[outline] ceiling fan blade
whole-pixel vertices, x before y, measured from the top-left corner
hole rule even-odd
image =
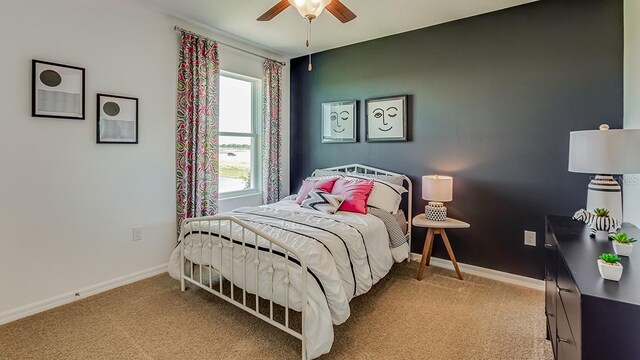
[[[272,19],[283,11],[290,6],[290,4],[288,0],[282,0],[279,2],[266,12],[258,18],[257,17],[257,21],[268,21]]]
[[[328,11],[344,24],[356,18],[356,15],[354,13],[338,0],[333,0],[326,6],[326,10]]]

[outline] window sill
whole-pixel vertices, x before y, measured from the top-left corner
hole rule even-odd
[[[259,192],[251,192],[249,193],[245,193],[233,195],[230,194],[229,197],[220,198],[218,207],[219,213],[229,212],[242,207],[253,206],[258,206],[262,205],[262,194]]]
[[[220,195],[219,197],[219,201],[233,200],[240,199],[249,198],[251,197],[262,196],[262,192],[249,192],[245,193],[234,194],[224,195]]]

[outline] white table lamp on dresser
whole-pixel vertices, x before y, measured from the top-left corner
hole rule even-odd
[[[588,185],[587,211],[593,213],[596,208],[603,208],[608,209],[611,217],[623,221],[621,187],[612,175],[633,174],[640,174],[640,129],[620,129],[610,130],[608,125],[601,125],[599,130],[575,131],[570,133],[569,172],[586,173],[595,175]]]
[[[436,175],[428,175],[422,177],[422,199],[429,201],[425,208],[425,215],[429,220],[438,221],[445,221],[447,218],[447,210],[443,203],[452,201],[453,183],[453,177]]]

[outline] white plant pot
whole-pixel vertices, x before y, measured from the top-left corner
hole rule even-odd
[[[622,275],[623,271],[623,266],[619,263],[613,264],[609,264],[599,259],[597,261],[599,271],[602,277],[607,280],[619,281]]]
[[[621,256],[627,256],[627,257],[631,255],[633,248],[633,244],[623,244],[618,242],[614,240],[613,243],[614,252],[618,255]]]

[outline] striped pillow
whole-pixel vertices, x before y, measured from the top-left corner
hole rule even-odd
[[[332,190],[334,184],[339,177],[322,178],[324,177],[316,178],[310,177],[304,180],[301,188],[295,200],[300,206],[306,198],[311,190],[316,189],[322,190],[330,193]]]
[[[319,189],[315,189],[310,191],[306,199],[302,202],[301,207],[315,210],[329,214],[335,214],[344,200],[344,197],[340,195],[335,195]]]
[[[389,235],[391,248],[395,248],[399,247],[407,242],[406,232],[402,229],[401,225],[395,215],[394,215],[382,210],[370,207],[369,209],[369,213],[381,219],[384,223]],[[403,219],[403,223],[406,224],[406,220]]]

